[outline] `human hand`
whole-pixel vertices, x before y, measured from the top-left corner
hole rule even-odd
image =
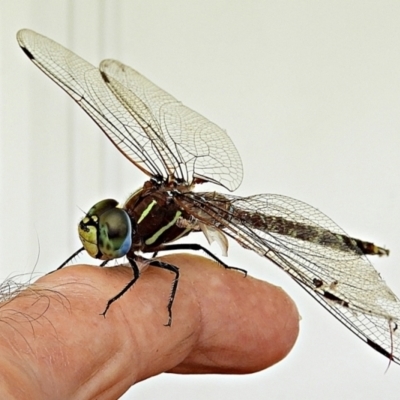
[[[172,313],[172,327],[165,327],[168,317],[166,308],[173,275],[158,268],[148,268],[132,288],[112,305],[104,318],[100,315],[109,299],[121,290],[132,277],[132,270],[126,266],[102,268],[85,265],[69,267],[41,278],[28,290],[0,307],[0,375],[1,379],[0,398],[59,399],[116,399],[134,384],[162,372],[181,373],[217,373],[244,374],[264,369],[278,362],[291,350],[298,335],[299,317],[294,303],[280,288],[233,271],[226,270],[209,259],[187,254],[171,254],[160,259],[180,268],[181,274]]]

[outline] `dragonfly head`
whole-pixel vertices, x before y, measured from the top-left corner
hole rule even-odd
[[[106,199],[95,204],[89,211],[79,224],[78,229],[80,239],[86,251],[93,257],[98,259],[107,260],[115,259],[125,256],[131,247],[132,243],[132,226],[131,221],[126,211],[118,207],[118,201],[111,199]]]

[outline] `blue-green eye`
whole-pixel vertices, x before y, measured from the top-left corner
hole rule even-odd
[[[108,199],[99,202],[94,205],[80,223],[78,229],[80,239],[85,249],[92,257],[104,260],[108,260],[122,257],[128,253],[132,243],[132,230],[130,218],[125,210],[117,207],[118,203],[112,199]]]

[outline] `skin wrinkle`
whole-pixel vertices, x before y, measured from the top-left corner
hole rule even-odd
[[[15,386],[14,381],[15,376],[18,376],[18,368],[15,363],[8,360],[7,361],[3,359],[2,362],[3,369],[2,370],[3,378],[1,384],[1,393],[5,399],[21,399],[30,398],[27,395],[29,384],[22,385],[20,384]]]
[[[124,385],[117,376],[111,373],[115,365],[118,366],[123,355],[127,351],[129,351],[127,344],[129,340],[123,339],[118,342],[122,344],[117,348],[120,350],[113,352],[110,348],[107,354],[107,363],[97,364],[97,368],[94,368],[91,373],[78,389],[75,395],[70,398],[83,398],[80,393],[96,393],[96,399],[107,398],[111,398],[115,397],[113,393],[114,393],[118,385]],[[108,381],[106,387],[104,382],[98,380],[98,375],[103,375],[114,377],[111,381],[111,388]],[[118,318],[125,321],[123,322],[128,326],[125,314],[120,312],[119,307],[115,307],[118,313]],[[130,376],[126,376],[123,380],[129,381]],[[101,316],[101,321],[96,323],[101,324],[104,318]],[[94,340],[99,340],[101,339],[94,338]],[[110,392],[110,396],[106,395]],[[130,340],[132,340],[131,336]]]
[[[98,375],[104,371],[110,368],[109,363],[112,359],[118,355],[113,354],[111,348],[105,353],[108,360],[108,364],[96,364],[89,375],[85,379],[81,384],[79,389],[77,393],[82,392],[95,392],[97,387],[99,386]],[[85,297],[81,291],[85,286],[89,286],[91,289],[95,289],[95,291],[100,291],[92,285],[85,282],[78,282],[84,285],[78,285],[79,293],[78,297],[84,298]],[[74,312],[80,314],[86,313],[84,307],[80,307],[78,302],[78,304],[74,304]],[[100,318],[100,320],[94,319],[92,321],[98,329],[99,328],[99,324],[103,322],[103,318]],[[94,336],[90,339],[93,343],[101,341],[101,337]],[[90,359],[96,360],[99,355],[95,353],[90,351]],[[67,336],[73,335],[74,326],[70,326],[70,334]],[[104,345],[102,346],[103,350],[108,348]],[[79,280],[79,276],[76,276],[77,283]],[[114,271],[118,274],[119,270]]]
[[[217,335],[217,332],[203,339],[201,339],[204,335],[204,331],[202,322],[204,319],[203,313],[204,314],[202,305],[201,300],[204,296],[204,294],[198,292],[196,285],[194,285],[194,292],[196,296],[198,307],[199,305],[199,314],[200,318],[199,325],[200,326],[198,338],[198,345],[199,350],[195,353],[198,355],[202,355],[204,359],[208,360],[212,364],[218,367],[222,367],[211,358],[211,355],[218,352],[210,352],[210,355],[206,355],[208,354],[202,350],[203,348],[202,343],[209,341],[212,337]],[[226,269],[213,260],[211,260],[215,268],[221,269],[221,274]],[[217,279],[217,276],[212,279]],[[231,271],[234,272],[239,272],[237,271]],[[220,282],[218,278],[218,283]]]
[[[191,287],[192,291],[194,294],[195,302],[197,307],[198,315],[198,328],[196,332],[197,332],[196,342],[197,344],[199,340],[202,336],[203,332],[203,323],[202,323],[204,319],[203,314],[203,310],[201,306],[200,298],[199,293],[195,284],[192,279],[189,280]],[[191,336],[194,335],[194,331],[193,333],[192,331]]]
[[[216,331],[214,334],[209,336],[198,342],[199,346],[198,345],[199,350],[195,353],[202,356],[203,360],[207,360],[213,366],[221,368],[223,363],[219,363],[214,360],[215,357],[210,357],[213,355],[217,355],[219,350],[217,351],[210,351],[212,352],[203,351],[204,346],[201,344],[211,340],[212,336],[219,335]],[[200,322],[203,320],[203,308],[200,301],[200,295],[196,287],[194,287],[194,291],[196,295],[196,299],[198,299],[199,308]],[[199,333],[199,339],[203,337],[203,330],[204,329],[200,328]],[[217,263],[213,261],[214,265],[218,268],[224,268]],[[201,328],[204,324],[200,324]],[[216,280],[216,277],[213,279]]]
[[[97,365],[85,379],[81,384],[75,393],[77,395],[78,395],[80,391],[85,392],[91,392],[94,390],[89,388],[92,388],[90,387],[96,385],[96,379],[97,375],[101,373],[102,371],[106,369],[105,365],[104,364],[100,364],[98,365]]]
[[[23,332],[21,332],[21,321],[14,321],[7,323],[7,327],[12,331],[10,336],[7,336],[7,331],[2,330],[1,341],[2,346],[12,351],[10,355],[5,357],[9,360],[9,364],[16,361],[18,366],[29,376],[35,376],[35,371],[31,367],[29,363],[26,363],[26,357],[34,354],[34,350],[29,343]],[[25,322],[30,324],[30,328],[28,333],[34,337],[35,333],[32,321],[36,323],[36,319],[32,319],[27,313],[18,312],[18,314],[23,316],[26,320]],[[6,343],[2,342],[6,338]],[[5,310],[2,312],[6,312],[10,310]],[[3,319],[0,320],[4,323]]]
[[[192,299],[192,303],[196,304],[196,311],[192,311],[192,315],[198,315],[196,325],[196,329],[190,330],[187,336],[181,339],[181,343],[185,344],[187,342],[197,343],[198,340],[201,335],[202,319],[203,321],[202,313],[202,309],[199,302],[198,297],[198,292],[196,286],[192,280],[183,278],[181,276],[180,283],[181,285],[185,279],[185,284],[190,283],[191,292],[195,294],[194,299]],[[179,299],[183,296],[180,293],[179,288],[179,284],[176,295],[176,301],[186,301],[183,299]],[[173,329],[174,323],[172,321],[172,327],[163,327],[166,329]],[[184,258],[186,254],[181,254],[182,258]],[[167,255],[164,259],[164,261],[169,258]],[[173,313],[173,320],[175,319],[174,311]],[[166,312],[166,308],[162,311]]]
[[[141,325],[133,326],[128,319],[126,314],[122,313],[124,322],[125,323],[129,333],[129,340],[124,340],[124,346],[126,345],[131,346],[133,342],[135,348],[140,348],[140,340],[137,338],[140,337],[147,336],[146,327]],[[142,349],[143,352],[147,354],[158,354],[158,349],[156,345],[155,348],[150,348]],[[144,301],[142,296],[139,295],[137,298],[138,301],[140,301],[142,306],[149,309],[149,305]],[[157,309],[153,309],[150,311],[160,314],[161,317],[164,317],[165,310],[163,308],[161,313]],[[165,327],[161,325],[159,329],[164,329]],[[156,359],[163,357],[159,354]],[[131,290],[135,290],[134,286]],[[139,382],[136,378],[135,382]],[[149,289],[152,289],[149,284]],[[130,267],[127,268],[131,271]],[[150,271],[148,273],[152,274]],[[152,357],[146,357],[151,358]],[[138,362],[141,363],[141,361]]]
[[[16,363],[14,357],[11,356],[7,357],[3,356],[1,361],[2,365],[2,371],[5,371],[8,376],[10,376],[10,380],[6,380],[4,376],[2,380],[2,390],[4,384],[7,391],[7,389],[11,391],[12,388],[14,388],[13,381],[15,381],[15,376],[21,375],[25,378],[26,384],[24,385],[16,385],[15,388],[20,392],[25,392],[29,386],[35,386],[40,387],[40,384],[34,371],[29,364],[24,363],[22,359],[20,360],[21,362]],[[12,395],[8,398],[14,398]],[[6,384],[9,382],[9,385]],[[23,374],[20,373],[23,372]]]

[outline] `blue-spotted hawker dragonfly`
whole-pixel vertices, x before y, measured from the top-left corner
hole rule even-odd
[[[126,256],[134,276],[121,291],[108,301],[104,312],[136,282],[140,275],[138,262],[143,259],[138,253],[156,253],[160,251],[180,249],[202,250],[226,268],[231,268],[216,257],[207,249],[197,244],[179,244],[174,241],[193,232],[203,232],[209,242],[216,241],[227,251],[227,237],[233,238],[243,247],[254,251],[284,270],[321,305],[357,336],[381,354],[400,365],[400,301],[383,280],[366,257],[373,255],[389,255],[388,250],[349,236],[329,218],[315,208],[298,200],[280,195],[264,194],[242,197],[214,192],[194,192],[194,185],[211,182],[233,192],[242,182],[242,163],[236,148],[225,132],[216,125],[181,103],[133,69],[115,60],[103,60],[98,69],[59,44],[30,30],[20,30],[17,35],[19,45],[32,62],[69,94],[82,109],[91,117],[121,153],[150,178],[119,207],[117,200],[107,199],[95,204],[79,224],[79,234],[83,247],[71,256],[60,268],[68,264],[73,257],[85,249],[94,258],[106,261]],[[167,269],[175,274],[168,306],[168,326],[172,320],[172,307],[179,280],[179,268],[157,260],[154,256],[146,262],[152,266]]]

